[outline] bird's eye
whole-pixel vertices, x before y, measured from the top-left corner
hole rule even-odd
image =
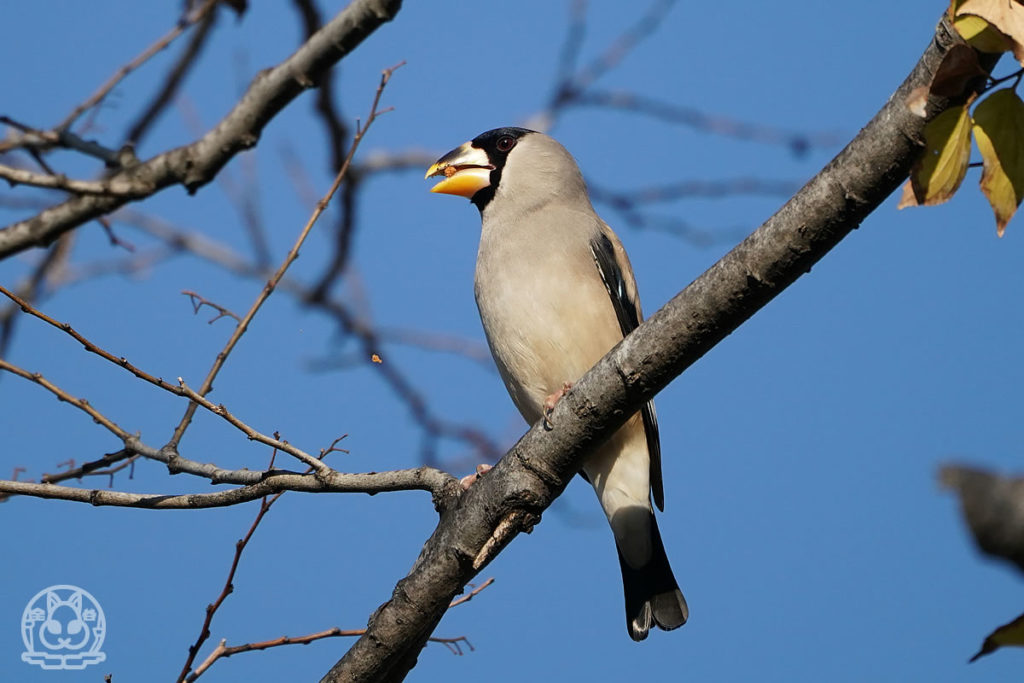
[[[496,142],[496,147],[499,152],[506,153],[514,147],[516,143],[516,139],[509,135],[502,135]]]

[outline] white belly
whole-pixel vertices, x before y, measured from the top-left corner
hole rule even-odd
[[[506,249],[503,244],[482,241],[477,263],[476,297],[485,333],[502,377],[514,402],[527,421],[532,423],[540,418],[544,399],[560,389],[565,382],[575,382],[623,337],[610,298],[598,274],[585,237],[584,244],[561,250],[548,239],[546,246],[536,245],[526,253]]]

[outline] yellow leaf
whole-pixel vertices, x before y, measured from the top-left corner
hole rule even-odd
[[[381,358],[378,354],[375,353],[371,355],[371,360],[373,363],[378,364],[382,363],[382,359]]]
[[[988,199],[995,213],[998,235],[1002,236],[1006,226],[1024,197],[1024,104],[1012,89],[1002,89],[989,96],[975,107],[973,123],[974,136],[983,160],[984,168],[981,180],[981,189]]]
[[[912,169],[910,177],[916,205],[935,205],[947,201],[958,189],[966,173],[970,155],[970,119],[967,113],[967,105],[947,109],[924,127],[925,151]],[[904,200],[900,207],[911,205]]]
[[[968,662],[972,662],[1004,646],[1024,646],[1024,613],[1014,620],[999,627],[986,637],[981,648]]]
[[[1002,53],[1011,49],[1011,41],[1000,32],[979,16],[967,14],[957,17],[953,22],[956,29],[968,44],[980,51],[991,53]]]
[[[1013,0],[963,0],[955,11],[955,16],[972,15],[980,17],[997,29],[1009,39],[1015,58],[1024,65],[1024,5]]]

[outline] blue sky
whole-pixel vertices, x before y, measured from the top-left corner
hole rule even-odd
[[[1006,650],[966,666],[986,632],[1024,612],[1022,577],[974,553],[953,499],[935,484],[938,464],[959,460],[1013,472],[1024,432],[1019,409],[1024,332],[1021,224],[1012,222],[1000,240],[972,169],[959,196],[940,208],[897,211],[893,197],[803,278],[658,395],[667,504],[658,524],[692,613],[686,627],[635,645],[624,632],[619,571],[610,533],[588,486],[575,481],[531,535],[519,538],[482,575],[496,583],[445,617],[435,635],[468,637],[476,651],[457,658],[439,644],[426,647],[412,680],[627,679],[718,681],[1002,681],[1019,674],[1024,653]],[[0,506],[0,527],[8,539],[0,610],[0,680],[174,680],[258,505],[197,512],[154,512],[15,498]],[[596,84],[785,130],[852,137],[901,82],[929,41],[943,3],[918,1],[848,6],[807,2],[677,5],[659,30]],[[383,99],[394,108],[371,131],[362,152],[415,150],[440,154],[489,128],[522,123],[545,106],[569,16],[566,3],[410,3],[340,66],[338,100],[347,119],[365,115],[381,70],[405,59]],[[300,635],[336,626],[359,629],[407,571],[437,519],[426,493],[374,496],[284,496],[256,533],[206,647]],[[255,426],[314,452],[344,433],[350,454],[331,456],[338,469],[357,471],[410,467],[421,461],[422,433],[367,359],[328,371],[313,370],[320,360],[354,357],[329,319],[275,293],[222,372],[212,397]],[[379,324],[484,341],[471,292],[479,215],[462,199],[430,194],[419,170],[373,178],[361,197],[353,269],[336,293]],[[109,275],[72,284],[44,302],[43,310],[154,374],[199,384],[231,325],[194,316],[180,290],[191,289],[236,311],[246,309],[261,287],[196,259],[182,256],[129,276]],[[52,126],[121,65],[173,25],[180,3],[109,2],[7,4],[0,62],[5,64],[0,112],[39,127]],[[583,107],[566,111],[552,129],[596,186],[628,190],[672,181],[750,177],[802,182],[828,161],[838,146],[796,156],[784,146],[742,141],[619,112]],[[280,62],[302,34],[289,3],[255,3],[240,23],[226,15],[179,99],[138,151],[143,158],[192,139],[221,118],[257,70]],[[646,312],[654,311],[774,211],[785,196],[676,201],[651,210],[711,234],[704,246],[662,231],[630,228],[609,206],[597,206],[630,251]],[[180,400],[141,383],[35,320],[22,320],[8,359],[88,399],[125,427],[159,446],[184,408]],[[310,214],[286,172],[288,154],[299,158],[317,196],[329,186],[327,150],[307,93],[267,127],[257,150],[231,162],[226,172],[258,205],[277,262]],[[26,466],[31,477],[119,449],[110,435],[32,384],[0,377],[1,474]],[[475,426],[509,446],[525,429],[494,370],[457,356],[390,343],[379,350],[446,419]],[[101,602],[108,620],[107,661],[83,672],[44,672],[20,662],[19,616],[32,595],[52,584],[81,585]],[[178,187],[133,207],[250,255],[245,228],[217,182],[189,197]],[[221,660],[201,680],[316,680],[346,650],[347,641],[329,640]],[[192,459],[262,469],[270,454],[212,415],[200,414],[181,447]],[[90,134],[112,145],[157,86],[178,45],[118,86],[99,113]],[[583,63],[599,54],[647,5],[593,4],[583,45]],[[209,491],[210,486],[141,462],[130,479],[119,474],[114,488],[150,492]],[[325,220],[290,272],[308,282],[320,274],[331,244]],[[75,263],[124,257],[93,223],[78,230]],[[0,283],[10,287],[29,271],[39,252],[0,262]],[[437,448],[442,465],[469,471],[470,448],[450,439]],[[69,174],[88,177],[96,168],[66,153],[54,158]],[[117,234],[142,249],[153,241],[126,225]],[[29,213],[0,206],[0,226]]]

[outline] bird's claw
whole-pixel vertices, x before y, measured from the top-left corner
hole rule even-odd
[[[484,463],[476,465],[476,470],[474,473],[460,479],[459,483],[462,489],[466,490],[481,476],[485,474],[492,469],[492,466]]]
[[[558,402],[566,393],[572,389],[573,382],[563,382],[561,389],[549,395],[544,401],[543,408],[544,428],[548,430],[553,429],[553,424],[550,417],[554,409]]]

